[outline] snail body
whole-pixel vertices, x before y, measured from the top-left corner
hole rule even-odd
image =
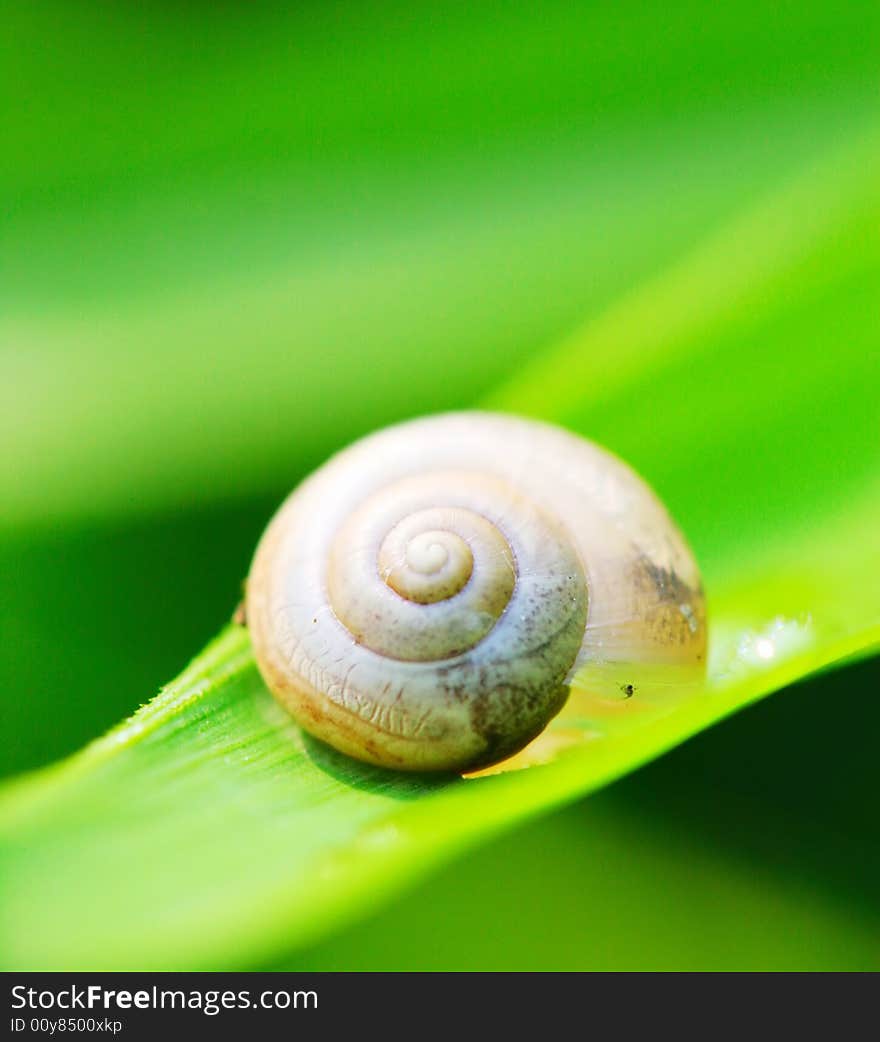
[[[705,608],[697,567],[685,541],[652,491],[632,470],[605,450],[564,430],[543,423],[497,414],[464,411],[411,421],[372,434],[339,453],[295,489],[272,520],[257,549],[247,583],[246,612],[257,664],[270,690],[306,731],[359,760],[404,770],[470,770],[500,761],[525,746],[564,705],[573,676],[588,683],[590,670],[637,665],[702,665],[706,643]]]

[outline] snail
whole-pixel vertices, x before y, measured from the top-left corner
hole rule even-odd
[[[293,491],[273,518],[258,545],[246,585],[246,616],[258,668],[272,693],[307,732],[358,760],[402,770],[467,772],[499,762],[527,745],[564,706],[572,680],[589,685],[591,673],[633,693],[628,677],[640,663],[655,671],[677,666],[702,669],[706,647],[705,605],[697,565],[682,536],[655,495],[627,465],[595,444],[550,424],[501,414],[461,411],[404,422],[367,436],[334,456]]]

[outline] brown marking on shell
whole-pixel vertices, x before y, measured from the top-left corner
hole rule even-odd
[[[637,597],[643,607],[641,624],[653,642],[662,647],[692,647],[698,657],[705,642],[705,600],[701,584],[691,585],[684,580],[674,567],[665,567],[650,559],[646,554],[639,552],[629,572],[629,577]]]

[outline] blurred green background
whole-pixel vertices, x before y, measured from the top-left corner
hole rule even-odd
[[[877,3],[485,4],[108,4],[80,2],[5,5],[2,12],[4,119],[0,190],[0,440],[0,687],[3,713],[2,772],[37,767],[77,748],[154,693],[230,616],[257,537],[279,498],[328,453],[369,429],[422,411],[469,406],[633,287],[655,276],[750,207],[876,124],[880,13]],[[877,964],[877,836],[866,802],[879,781],[866,736],[876,732],[876,698],[852,698],[865,749],[842,758],[833,784],[812,784],[810,763],[827,753],[822,704],[878,691],[878,668],[869,662],[780,695],[593,799],[521,830],[447,869],[374,919],[297,957],[297,966],[328,968],[437,967],[788,966],[807,950],[817,966]],[[626,425],[610,401],[591,432],[638,464],[638,442],[693,405],[676,397],[674,366],[656,386],[647,377],[639,422]],[[829,482],[850,477],[840,446],[880,436],[875,395],[862,393],[824,461]],[[852,385],[871,388],[877,346],[850,340]],[[877,291],[874,269],[840,283],[859,305]],[[797,315],[783,333],[779,380],[797,363]],[[748,470],[730,439],[732,473]],[[698,497],[686,531],[700,529]]]

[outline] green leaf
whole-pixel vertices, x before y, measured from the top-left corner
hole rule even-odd
[[[401,776],[364,767],[303,736],[268,696],[252,662],[246,632],[231,627],[149,705],[74,758],[5,787],[0,808],[5,894],[1,946],[6,967],[198,968],[257,965],[331,931],[457,852],[526,818],[606,784],[714,722],[807,673],[875,651],[880,643],[876,533],[880,517],[880,442],[877,437],[880,143],[871,133],[803,175],[597,317],[576,337],[493,397],[490,404],[555,418],[621,452],[656,486],[691,539],[704,569],[711,614],[710,666],[706,685],[650,710],[635,696],[612,714],[578,690],[533,750],[531,766],[486,777],[456,780]]]
[[[875,751],[880,705],[870,694],[880,688],[880,657],[800,682],[590,797],[526,823],[468,853],[364,918],[282,961],[287,969],[530,970],[863,970],[880,968],[880,889],[876,803],[878,772]],[[842,729],[828,706],[844,707],[848,725]]]

